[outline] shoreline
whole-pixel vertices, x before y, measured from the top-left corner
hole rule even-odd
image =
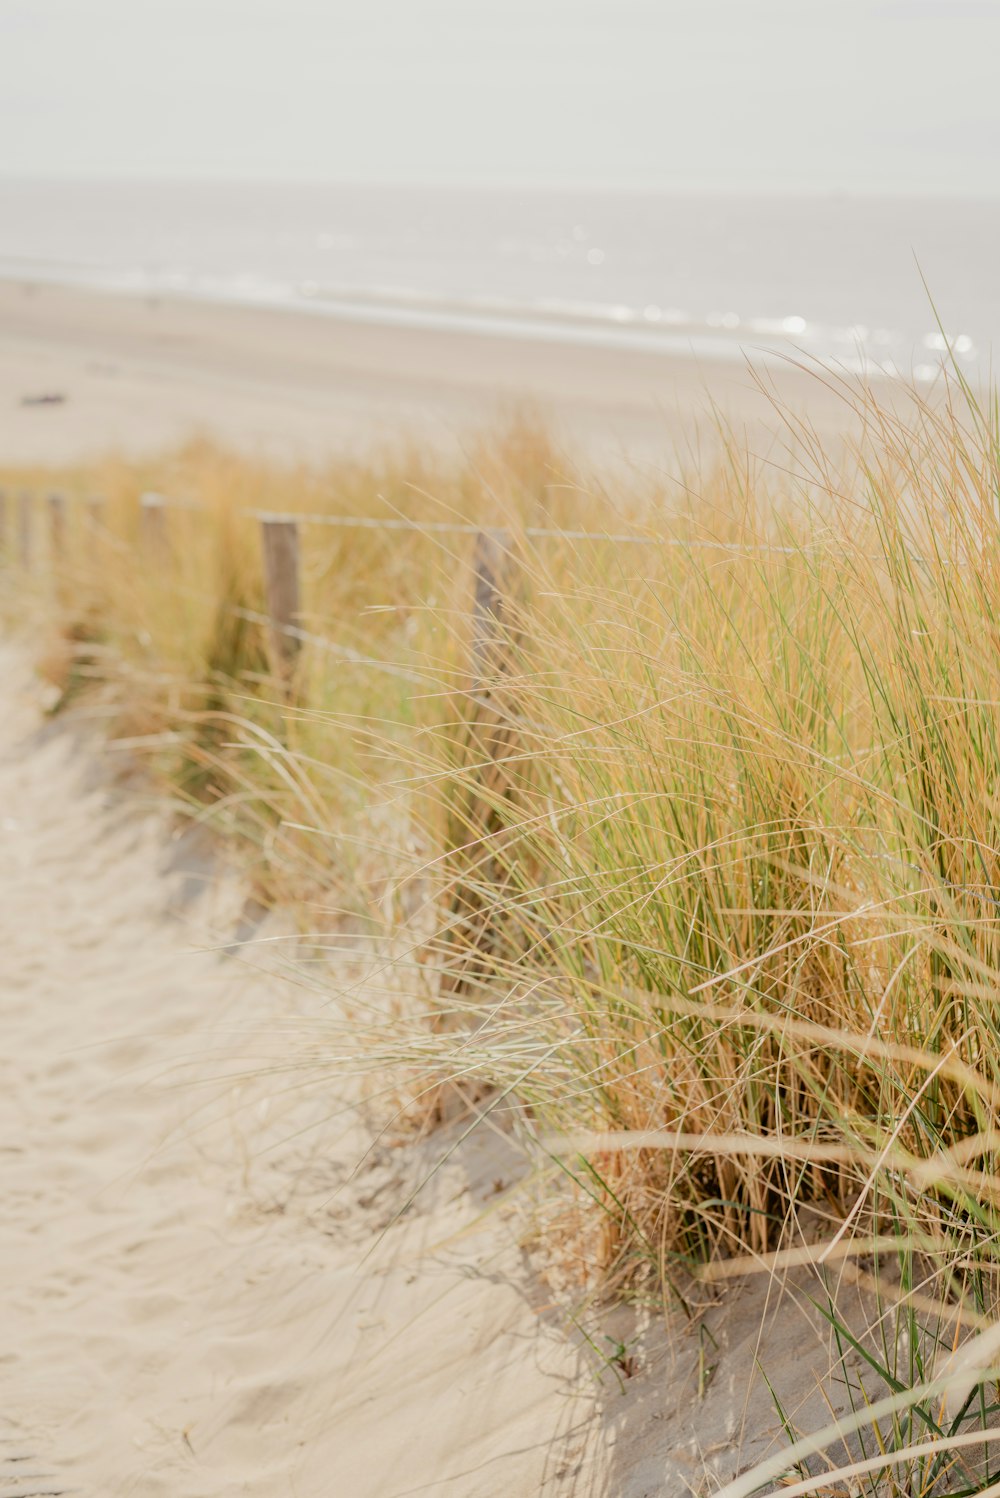
[[[0,285],[60,288],[100,296],[278,313],[436,333],[449,333],[608,350],[739,366],[749,358],[762,366],[779,365],[791,358],[837,364],[853,376],[905,378],[890,362],[880,366],[860,353],[851,338],[856,329],[809,324],[801,317],[761,317],[742,320],[734,314],[699,318],[676,309],[554,297],[525,300],[485,294],[452,296],[406,287],[309,282],[299,285],[259,279],[252,291],[238,278],[164,276],[161,280],[135,275],[83,277],[72,262],[25,260],[21,265],[16,258],[0,261]],[[915,368],[914,379],[927,384],[938,367],[924,364]],[[960,354],[971,339],[957,338]],[[885,335],[899,342],[902,335]]]
[[[88,461],[116,449],[133,457],[206,434],[246,452],[306,462],[415,441],[433,448],[462,447],[471,435],[527,407],[544,419],[563,448],[586,458],[660,464],[718,441],[719,416],[752,443],[772,438],[776,428],[775,399],[831,437],[851,425],[848,403],[821,376],[789,361],[751,363],[532,336],[504,337],[492,331],[403,325],[397,320],[308,315],[306,311],[158,295],[142,296],[43,282],[0,280],[0,439],[8,465]]]

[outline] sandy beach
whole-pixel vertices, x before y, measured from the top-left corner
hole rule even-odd
[[[1000,1498],[1000,723],[1000,401],[998,0],[504,3],[15,0],[0,7],[0,1119],[0,1498],[936,1498]]]
[[[415,439],[432,447],[451,447],[526,405],[543,417],[569,452],[657,465],[715,441],[713,407],[758,448],[773,441],[776,414],[746,364],[473,333],[387,326],[355,320],[166,298],[143,298],[44,284],[0,282],[0,442],[7,464],[76,461],[115,449],[130,454],[149,452],[204,431],[240,448],[297,461]],[[842,397],[816,376],[773,363],[760,369],[776,395],[823,431],[842,431],[849,413]]]

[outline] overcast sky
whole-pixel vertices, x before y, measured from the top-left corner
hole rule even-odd
[[[1000,193],[1000,0],[355,0],[0,0],[0,172],[24,175],[106,175],[648,186],[850,189]]]

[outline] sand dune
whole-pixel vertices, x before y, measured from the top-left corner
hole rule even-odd
[[[589,1350],[575,1333],[569,1300],[556,1305],[521,1249],[527,1219],[516,1188],[526,1164],[509,1139],[486,1126],[462,1141],[441,1131],[422,1141],[375,1140],[349,1104],[350,1085],[317,1065],[295,1070],[298,1036],[323,1040],[324,1006],[276,972],[277,929],[249,928],[238,880],[217,870],[151,806],[111,782],[93,737],[43,719],[25,658],[11,644],[0,646],[0,942],[3,1054],[0,1066],[0,1487],[14,1496],[67,1493],[175,1498],[405,1498],[528,1498],[540,1492],[599,1498],[690,1498],[784,1443],[762,1366],[792,1418],[813,1429],[847,1401],[842,1385],[819,1391],[830,1362],[829,1330],[805,1296],[821,1286],[805,1278],[731,1286],[723,1300],[701,1289],[702,1319],[588,1306]],[[636,1375],[620,1382],[593,1350],[627,1340]]]
[[[760,1367],[803,1428],[824,1424],[831,1335],[806,1296],[823,1292],[818,1278],[729,1289],[721,1305],[702,1290],[702,1321],[617,1310],[587,1321],[599,1351],[628,1340],[637,1373],[620,1387],[526,1263],[516,1182],[525,1164],[507,1139],[483,1129],[433,1169],[454,1140],[440,1136],[404,1147],[371,1140],[342,1081],[286,1068],[303,1023],[322,1028],[323,1007],[275,973],[267,946],[233,944],[245,924],[238,880],[211,877],[155,808],[110,785],[96,740],[44,721],[24,656],[0,646],[0,1015],[5,1030],[0,1079],[0,1490],[14,1494],[72,1492],[194,1498],[397,1498],[417,1493],[473,1498],[526,1498],[541,1491],[592,1498],[684,1498],[705,1491],[785,1439]],[[78,461],[116,442],[137,451],[204,429],[242,445],[306,456],[404,431],[451,442],[524,389],[556,415],[563,434],[653,453],[671,400],[680,424],[704,399],[690,366],[479,339],[329,324],[284,314],[116,299],[77,291],[0,286],[0,397],[8,462]],[[745,372],[717,372],[716,392],[749,422],[762,418]],[[65,394],[63,403],[20,404],[43,393]]]

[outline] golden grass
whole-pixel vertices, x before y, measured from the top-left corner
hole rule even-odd
[[[541,434],[525,425],[451,464],[415,453],[313,473],[266,468],[200,444],[143,467],[116,462],[83,474],[10,474],[0,481],[107,494],[109,534],[78,544],[60,590],[36,580],[34,608],[52,632],[48,658],[67,697],[106,698],[119,738],[149,739],[157,766],[202,813],[253,844],[260,893],[356,910],[395,932],[385,953],[418,954],[422,1005],[387,1009],[365,1040],[418,1094],[448,1079],[497,1115],[517,1109],[523,1128],[575,1183],[601,1229],[591,1252],[618,1282],[735,1257],[839,1263],[852,1239],[892,1274],[893,1330],[868,1362],[900,1400],[870,1419],[878,1491],[934,1493],[944,1480],[940,1445],[917,1449],[916,1430],[943,1442],[996,1413],[985,1368],[958,1412],[941,1412],[932,1368],[958,1326],[981,1328],[997,1316],[1000,1155],[1000,426],[996,410],[960,388],[927,402],[902,397],[892,409],[855,394],[855,440],[834,456],[788,417],[789,450],[757,462],[731,442],[726,463],[685,483],[610,484],[568,471]],[[477,680],[469,668],[470,535],[309,527],[305,555],[305,625],[339,649],[304,648],[290,704],[270,672],[264,634],[231,611],[264,606],[254,524],[244,512],[258,507],[506,527],[515,580],[503,642]],[[136,496],[148,486],[203,506],[171,514],[171,556],[147,566],[136,538]],[[534,533],[572,526],[595,533],[587,540]],[[606,539],[628,530],[643,544]]]

